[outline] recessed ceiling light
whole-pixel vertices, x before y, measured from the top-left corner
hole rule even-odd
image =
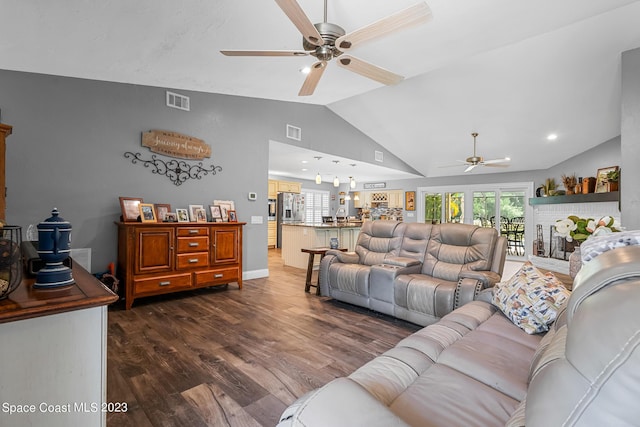
[[[303,160],[302,159],[301,163],[305,164],[309,162],[307,160]]]
[[[301,74],[302,73],[305,74],[309,74],[309,73],[311,69],[309,66],[306,66],[300,69]]]
[[[306,170],[307,172],[307,168],[302,168],[301,171],[305,172]]]
[[[558,137],[558,135],[553,133],[547,136],[547,140],[552,141],[556,140]]]

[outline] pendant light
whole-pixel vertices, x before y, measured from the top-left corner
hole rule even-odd
[[[320,174],[319,175],[319,171],[315,178],[315,183],[317,184],[321,184],[322,182],[322,178]]]
[[[356,182],[354,178],[353,177],[349,177],[350,181],[350,187],[351,189],[355,189],[356,187]]]
[[[336,176],[333,181],[333,186],[335,187],[339,187],[340,183],[340,182],[337,176]]]

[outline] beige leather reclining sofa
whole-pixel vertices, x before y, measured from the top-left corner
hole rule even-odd
[[[465,224],[443,224],[405,223],[393,221],[378,220],[364,223],[357,240],[355,252],[346,253],[335,250],[329,250],[320,265],[320,287],[322,295],[374,310],[424,326],[435,322],[456,308],[473,300],[482,289],[492,286],[500,280],[506,256],[506,239],[498,235],[497,230]]]
[[[347,377],[335,379],[325,386],[302,397],[285,411],[279,426],[385,427],[396,426],[450,427],[454,426],[477,427],[634,426],[640,425],[640,246],[630,246],[606,252],[584,265],[574,281],[573,292],[547,335],[529,335],[515,325],[489,302],[474,301],[459,308],[435,324],[428,326],[399,342],[396,347],[377,357]]]

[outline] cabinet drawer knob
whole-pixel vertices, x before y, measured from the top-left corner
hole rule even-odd
[[[189,232],[189,234],[198,234],[198,230],[194,229],[190,229]]]
[[[161,281],[163,282],[159,282],[159,286],[166,286],[170,285],[171,282],[169,281]]]
[[[197,247],[200,245],[197,243],[189,243],[189,247]]]
[[[220,273],[216,274],[214,274],[214,278],[222,278],[224,275]]]
[[[191,263],[196,263],[200,260],[196,258],[192,259],[189,259],[188,262]]]

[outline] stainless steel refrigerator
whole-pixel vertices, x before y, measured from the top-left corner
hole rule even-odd
[[[277,248],[281,248],[282,238],[282,223],[303,223],[305,220],[305,200],[303,194],[287,193],[279,193],[277,197]]]

